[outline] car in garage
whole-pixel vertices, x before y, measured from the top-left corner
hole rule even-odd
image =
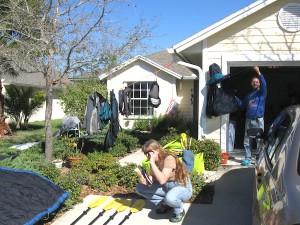
[[[300,145],[300,105],[294,105],[286,108],[277,116],[271,125],[266,135],[263,135],[264,143],[257,156],[256,167],[255,197],[253,205],[253,224],[276,225],[283,225],[287,224],[300,225]]]

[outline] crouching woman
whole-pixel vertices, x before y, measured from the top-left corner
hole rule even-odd
[[[150,178],[153,182],[150,186],[147,180],[141,175],[140,183],[137,185],[136,190],[139,195],[143,196],[155,205],[157,206],[156,212],[159,214],[166,213],[173,208],[174,210],[174,215],[170,218],[170,222],[180,222],[185,214],[183,207],[183,203],[191,198],[192,194],[192,186],[189,174],[184,165],[179,161],[178,157],[165,151],[157,141],[151,139],[142,146],[142,150],[146,156],[150,161]]]

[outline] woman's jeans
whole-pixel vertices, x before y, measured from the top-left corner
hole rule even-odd
[[[164,199],[164,203],[169,206],[174,208],[174,211],[177,216],[181,213],[183,206],[183,202],[189,200],[192,196],[192,185],[190,179],[188,179],[188,182],[186,187],[181,186],[175,181],[170,181],[163,185],[159,184],[159,182],[155,180],[151,186],[146,185],[142,184],[141,183],[137,185],[136,190],[136,191],[139,195],[143,196],[155,205],[157,205],[163,201]]]
[[[244,145],[246,154],[245,159],[251,161],[251,156],[253,140],[254,138],[250,138],[247,134],[247,130],[250,128],[262,128],[264,131],[264,118],[262,117],[258,118],[246,118],[245,126]],[[256,139],[257,149],[260,149],[263,143],[262,139],[258,138],[255,138]]]

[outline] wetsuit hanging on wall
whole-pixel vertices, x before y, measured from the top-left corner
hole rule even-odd
[[[131,113],[131,99],[132,89],[127,86],[124,90],[120,90],[119,93],[119,110],[121,114],[126,116],[127,118]]]

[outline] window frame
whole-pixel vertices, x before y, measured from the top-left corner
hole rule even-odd
[[[130,114],[128,118],[132,119],[136,119],[153,118],[155,113],[154,111],[154,107],[152,107],[149,103],[148,98],[150,90],[151,87],[154,81],[140,81],[130,84],[129,86],[132,90],[131,94],[130,109],[131,110]],[[146,114],[142,114],[143,112],[141,111],[146,110]],[[135,114],[137,109],[139,112],[139,114]],[[125,82],[125,81],[122,83],[131,83],[129,82]],[[147,85],[144,88],[143,85]],[[140,101],[140,104],[136,103]],[[145,106],[142,105],[145,104]]]

